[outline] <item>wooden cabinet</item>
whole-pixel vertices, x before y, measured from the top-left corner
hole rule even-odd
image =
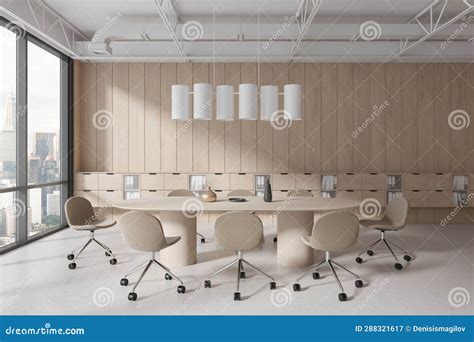
[[[188,189],[188,178],[187,174],[175,173],[171,174],[164,174],[164,189],[170,191],[180,189]]]
[[[386,200],[385,191],[381,190],[364,190],[362,191],[361,200],[368,199],[372,198],[376,200],[383,206],[387,205],[386,204]]]
[[[165,189],[164,184],[164,175],[162,174],[150,173],[146,174],[141,174],[140,179],[140,186],[141,190],[161,190]]]
[[[75,190],[97,190],[99,189],[98,184],[98,174],[96,173],[77,173],[76,172],[74,181],[75,185]]]
[[[122,174],[110,173],[102,173],[98,174],[98,181],[99,189],[100,191],[113,190],[118,191],[122,190]]]
[[[386,181],[385,179],[385,175],[372,173],[373,174],[362,174],[361,179],[362,186],[362,190],[385,190],[385,185]]]
[[[207,186],[209,186],[214,190],[229,190],[230,188],[230,175],[228,174],[207,174]]]
[[[295,177],[295,189],[314,190],[319,190],[320,188],[320,175],[318,174],[296,174]]]
[[[120,191],[109,190],[107,191],[98,191],[99,203],[98,207],[112,207],[115,202],[118,201],[122,200],[123,193]]]
[[[402,178],[403,188],[405,190],[428,190],[428,176],[424,174],[404,174]]]
[[[353,174],[348,173],[344,174],[339,174],[338,177],[338,189],[341,190],[361,190],[362,188],[362,179],[361,174]]]
[[[409,190],[404,190],[403,192],[403,196],[408,200],[410,207],[426,207],[427,203],[428,191],[422,190],[421,191],[415,190],[417,191]]]
[[[362,194],[360,190],[338,190],[337,193],[337,197],[356,201],[361,201]]]
[[[244,189],[254,191],[254,175],[252,174],[231,174],[230,177],[230,188],[231,190]]]
[[[273,174],[272,177],[272,189],[277,190],[291,190],[295,189],[296,182],[295,179],[295,175],[293,174]]]
[[[98,207],[99,205],[98,191],[96,190],[78,190],[74,192],[74,196],[77,196],[85,198],[90,201],[92,206],[94,207]]]
[[[428,176],[427,174],[428,180],[428,190],[451,190],[452,184],[452,178],[451,174],[429,174]]]
[[[427,207],[440,208],[447,207],[451,207],[452,205],[451,195],[451,191],[440,190],[436,190],[434,191],[428,191],[426,205]]]
[[[165,191],[149,190],[143,190],[141,191],[140,192],[140,198],[160,198],[165,196]]]

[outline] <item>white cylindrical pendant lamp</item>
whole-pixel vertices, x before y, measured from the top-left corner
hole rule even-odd
[[[190,103],[190,93],[189,86],[185,85],[172,85],[172,119],[177,120],[191,120]]]
[[[221,85],[216,87],[216,91],[217,97],[216,101],[217,109],[216,113],[217,115],[217,120],[228,121],[234,121],[234,90],[233,86],[229,85]]]
[[[239,84],[239,118],[242,120],[257,120],[257,88],[256,84]]]
[[[193,97],[193,111],[195,120],[212,120],[212,87],[210,84],[200,83],[196,83],[193,87],[194,96]]]
[[[302,120],[302,92],[303,90],[302,85],[296,84],[289,84],[284,86],[284,110],[291,119],[292,120]]]
[[[278,110],[278,86],[268,85],[260,87],[260,119],[263,120],[268,121],[271,119],[271,115]]]

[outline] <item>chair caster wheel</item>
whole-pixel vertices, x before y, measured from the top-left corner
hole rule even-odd
[[[76,268],[76,263],[71,263],[68,265],[69,269],[71,269],[72,270]]]
[[[168,280],[172,280],[172,276],[170,274],[166,273],[165,275],[165,279]]]
[[[133,292],[130,292],[128,295],[128,299],[131,301],[136,301],[137,297],[137,294]]]
[[[374,252],[371,250],[367,250],[366,254],[367,252],[367,255],[372,256],[374,255]]]
[[[181,285],[179,285],[177,289],[177,292],[181,294],[184,294],[185,292],[185,286]]]
[[[312,275],[313,279],[318,280],[316,279],[320,279],[320,274],[318,272],[314,272]]]
[[[127,286],[129,282],[127,278],[122,278],[120,281],[120,285],[123,286]]]
[[[355,282],[355,286],[358,288],[362,288],[363,286],[364,285],[362,280],[356,280]]]
[[[404,255],[404,260],[407,261],[411,261],[411,257],[408,255]]]
[[[211,281],[209,280],[205,280],[204,285],[205,288],[211,288]]]
[[[73,260],[74,258],[74,254],[68,254],[67,257],[68,260]]]
[[[112,251],[109,252],[111,253],[107,252],[106,250],[105,255],[105,256],[109,257],[113,254],[111,254]]]
[[[241,300],[241,296],[240,292],[235,292],[234,295],[234,301],[239,301]]]
[[[241,271],[240,274],[240,279],[245,279],[246,275],[244,271]]]
[[[301,289],[300,284],[296,283],[294,284],[293,285],[293,291],[295,292],[299,292]]]
[[[270,282],[270,290],[272,290],[276,289],[276,282]]]
[[[403,268],[402,264],[398,263],[397,264],[396,262],[395,267],[397,270],[401,270]]]
[[[277,237],[274,237],[273,240],[274,243],[277,243],[278,239]]]
[[[360,257],[358,257],[354,260],[358,263],[361,264],[363,261],[364,260]]]
[[[347,295],[344,293],[339,293],[338,297],[340,301],[347,301]]]
[[[117,259],[114,258],[109,261],[111,265],[115,265],[117,263]]]
[[[201,243],[205,243],[206,242],[205,238],[201,238],[200,242],[201,240]]]

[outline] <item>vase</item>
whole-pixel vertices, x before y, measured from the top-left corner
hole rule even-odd
[[[199,199],[204,202],[214,202],[217,200],[217,196],[215,192],[213,191],[212,191],[211,187],[208,187],[208,190],[203,191],[199,192]]]
[[[271,188],[270,181],[267,179],[264,186],[264,201],[267,202],[272,202],[272,192]]]

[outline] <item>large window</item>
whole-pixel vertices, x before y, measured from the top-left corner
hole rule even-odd
[[[69,193],[69,148],[68,143],[69,121],[69,59],[65,56],[0,17],[0,181],[0,252],[13,248],[61,227],[65,226],[63,204]]]

